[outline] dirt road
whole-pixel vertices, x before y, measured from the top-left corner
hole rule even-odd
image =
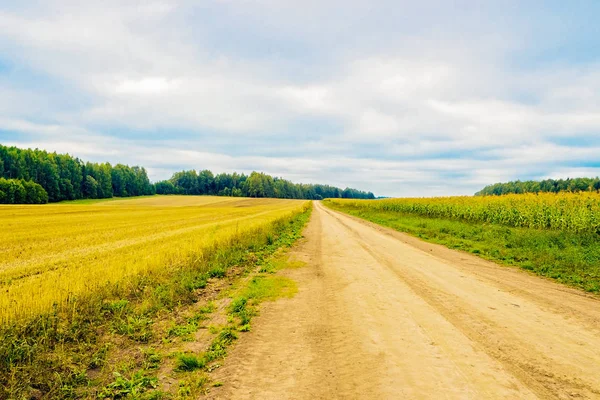
[[[285,272],[299,283],[299,292],[296,297],[265,305],[251,332],[243,337],[216,375],[225,385],[212,391],[210,397],[228,399],[540,399],[600,398],[600,301],[596,298],[511,268],[498,266],[475,257],[422,242],[414,238],[332,211],[316,203],[311,221],[305,232],[306,239],[293,256],[308,263],[306,267]]]

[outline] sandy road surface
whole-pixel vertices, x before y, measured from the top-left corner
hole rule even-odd
[[[215,377],[226,384],[212,391],[209,397],[239,399],[541,399],[600,398],[600,303],[598,299],[510,268],[498,266],[475,257],[426,243],[327,209],[316,202],[313,217],[305,232],[306,240],[296,251],[295,257],[308,262],[306,267],[285,272],[298,282],[300,291],[296,297],[265,305],[251,332],[242,338]]]

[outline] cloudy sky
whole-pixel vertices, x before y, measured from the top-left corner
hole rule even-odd
[[[350,186],[388,196],[415,196],[470,194],[489,183],[517,179],[600,175],[600,2],[593,0],[412,1],[394,0],[243,0],[157,1],[5,0],[0,3],[0,143],[70,153],[86,160],[146,165],[152,180],[164,179],[181,169],[210,169],[215,172],[259,170],[296,181]]]

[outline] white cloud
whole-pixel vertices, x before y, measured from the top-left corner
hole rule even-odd
[[[143,95],[164,94],[177,89],[180,85],[180,81],[176,80],[168,80],[164,78],[156,77],[149,77],[137,80],[124,80],[118,83],[114,89],[114,93],[121,94]]]

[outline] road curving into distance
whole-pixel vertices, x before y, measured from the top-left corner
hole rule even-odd
[[[225,384],[211,391],[209,397],[239,399],[569,399],[600,399],[600,302],[598,298],[512,268],[499,266],[467,254],[423,242],[412,237],[330,210],[315,201],[315,208],[303,242],[294,252],[293,257],[307,262],[305,267],[284,272],[298,282],[299,292],[295,297],[265,305],[251,332],[243,337],[214,376]]]

